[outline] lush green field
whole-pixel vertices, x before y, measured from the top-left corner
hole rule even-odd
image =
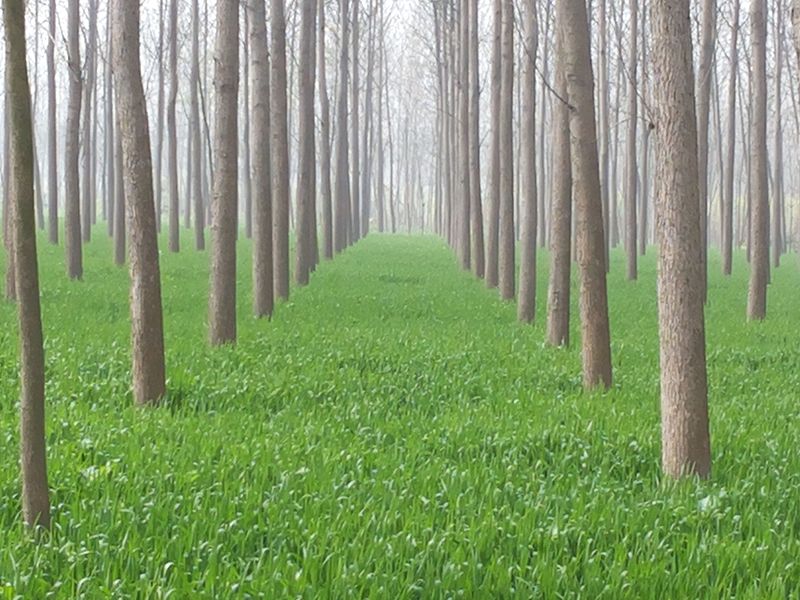
[[[85,282],[66,281],[61,250],[41,245],[48,379],[48,440],[55,531],[48,542],[33,544],[20,524],[17,449],[16,329],[13,305],[0,304],[0,598],[246,598],[251,597],[414,598],[573,597],[596,598],[786,598],[800,591],[800,313],[800,271],[793,257],[774,275],[767,323],[745,325],[746,273],[740,256],[732,279],[724,280],[712,255],[708,334],[714,474],[711,482],[674,485],[661,480],[654,257],[643,260],[641,282],[625,282],[622,254],[615,254],[610,282],[615,388],[607,394],[582,393],[579,349],[555,350],[543,345],[546,260],[541,259],[538,322],[533,328],[515,323],[515,309],[458,268],[452,254],[437,239],[373,236],[319,269],[311,284],[278,308],[272,323],[250,318],[249,243],[240,243],[240,344],[212,351],[205,342],[207,256],[190,250],[162,257],[169,383],[169,402],[155,410],[133,409],[129,389],[127,272],[111,265],[111,244],[97,240],[88,247]]]

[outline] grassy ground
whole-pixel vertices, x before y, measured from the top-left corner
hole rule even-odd
[[[639,283],[625,282],[622,255],[615,252],[610,286],[615,388],[605,395],[582,393],[578,349],[554,350],[543,345],[546,260],[541,259],[538,317],[535,327],[517,325],[514,308],[458,268],[450,252],[435,238],[373,236],[318,270],[311,283],[278,308],[273,322],[256,322],[250,315],[249,244],[240,243],[240,344],[211,351],[206,344],[207,257],[191,250],[162,257],[170,398],[164,407],[150,411],[133,409],[129,389],[127,272],[111,266],[111,245],[103,239],[87,247],[85,282],[66,282],[61,249],[41,245],[48,379],[48,442],[55,534],[44,544],[31,543],[20,525],[19,508],[15,316],[11,304],[0,307],[0,598],[267,598],[292,597],[455,598],[526,597],[643,598],[786,598],[800,590],[800,404],[799,275],[795,258],[775,273],[767,323],[745,324],[746,273],[740,256],[732,279],[724,279],[712,254],[708,333],[714,472],[712,482],[672,485],[660,480],[655,258],[644,259]]]

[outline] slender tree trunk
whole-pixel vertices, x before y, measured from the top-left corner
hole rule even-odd
[[[272,69],[271,88],[271,130],[273,138],[271,147],[272,155],[272,173],[274,178],[273,201],[273,230],[274,292],[279,299],[289,299],[289,217],[290,207],[288,110],[286,56],[286,24],[283,0],[271,0],[271,25],[272,29],[271,48]]]
[[[251,62],[250,57],[251,50],[248,36],[249,28],[250,13],[245,4],[244,17],[244,28],[242,46],[242,93],[243,103],[242,162],[241,170],[243,187],[245,238],[252,239],[252,222],[253,212],[252,208],[251,149],[251,110],[250,77],[249,70]]]
[[[348,84],[349,78],[348,71],[349,37],[349,0],[340,0],[341,31],[339,73],[339,83],[337,107],[336,164],[335,184],[336,198],[336,209],[334,235],[334,249],[336,253],[343,251],[348,243],[350,224],[350,189],[347,123],[348,107]]]
[[[469,116],[469,149],[470,195],[472,242],[471,257],[474,275],[482,279],[485,274],[485,253],[483,223],[483,211],[481,195],[480,128],[480,82],[478,36],[478,0],[470,0],[469,21],[469,99],[470,103]]]
[[[593,77],[591,66],[589,28],[586,7],[582,0],[558,0],[558,22],[563,29],[565,72],[569,102],[571,107],[570,125],[573,180],[576,209],[577,258],[580,274],[580,298],[583,374],[585,388],[611,387],[612,376],[602,213],[594,104]]]
[[[360,39],[359,35],[360,15],[360,0],[352,0],[352,51],[351,55],[352,75],[351,80],[352,90],[351,125],[350,129],[351,133],[350,149],[351,153],[351,204],[350,243],[355,243],[360,238],[360,208],[361,204],[359,148],[359,93],[360,87],[359,80],[360,72],[359,57]]]
[[[500,209],[499,248],[499,286],[502,299],[510,300],[515,296],[515,262],[514,199],[513,148],[513,83],[514,61],[514,8],[512,0],[503,0],[501,80],[500,129]]]
[[[12,231],[16,294],[19,299],[18,314],[20,349],[20,453],[22,472],[22,509],[24,522],[31,527],[50,528],[50,507],[46,457],[45,424],[45,382],[43,341],[39,289],[35,225],[32,116],[31,111],[31,98],[26,61],[25,4],[23,0],[4,0],[3,16],[5,25],[7,105],[10,127],[6,129],[6,138],[10,137],[11,168],[5,172],[10,187],[13,206],[8,210],[13,219]]]
[[[316,211],[315,200],[316,191],[315,130],[314,99],[315,93],[315,25],[316,11],[315,0],[301,0],[301,32],[299,77],[300,81],[299,100],[299,138],[300,142],[299,155],[299,177],[297,211],[296,258],[295,279],[298,285],[307,285],[314,260],[312,236],[316,235],[313,225],[312,214]]]
[[[657,117],[656,201],[659,244],[658,297],[660,341],[662,434],[662,467],[667,475],[676,478],[693,475],[709,477],[711,465],[708,417],[704,321],[704,268],[697,259],[702,241],[699,213],[702,205],[698,200],[698,159],[689,6],[689,0],[655,0],[651,4],[654,76],[659,83],[654,89]]]
[[[783,66],[783,47],[782,43],[783,37],[783,14],[776,9],[774,29],[775,33],[775,65],[774,76],[775,90],[774,141],[773,172],[772,232],[771,236],[773,255],[773,264],[775,268],[779,267],[783,248],[782,201],[783,132],[782,86]],[[782,2],[778,3],[781,8]]]
[[[470,152],[470,121],[469,117],[470,101],[469,68],[469,5],[471,0],[460,0],[458,27],[459,40],[457,57],[458,63],[458,114],[459,138],[458,142],[460,206],[458,224],[458,249],[462,268],[466,270],[470,269],[472,259],[471,254],[470,227],[471,195]],[[408,156],[405,164],[408,166]]]
[[[133,395],[137,404],[142,405],[158,402],[165,394],[165,367],[162,305],[159,260],[153,192],[151,153],[145,95],[142,83],[139,53],[139,4],[128,0],[114,0],[114,36],[118,42],[114,46],[114,66],[116,95],[124,168],[124,182],[127,211],[127,226],[130,234],[131,322]]]
[[[607,5],[608,0],[599,0],[599,69],[600,73],[598,106],[599,112],[599,130],[600,136],[599,153],[603,215],[605,250],[605,258],[607,265],[607,272],[610,265],[611,230],[610,207],[609,172],[609,138],[610,134],[609,111],[609,102],[610,96],[609,87],[608,48],[609,47]]]
[[[706,300],[708,228],[707,220],[708,206],[708,149],[710,96],[713,64],[714,60],[714,41],[716,37],[716,0],[703,0],[702,35],[702,41],[700,51],[700,63],[698,75],[699,80],[697,94],[697,110],[699,187],[701,210],[699,215],[701,227],[701,238],[700,259],[703,272],[703,301]]]
[[[214,160],[216,171],[213,194],[213,244],[211,260],[211,278],[209,302],[209,335],[211,344],[215,346],[235,342],[237,337],[236,316],[236,256],[238,184],[238,114],[239,60],[239,2],[218,2],[217,7],[217,33],[214,84],[216,99],[214,137]]]
[[[79,136],[82,88],[79,29],[79,0],[70,0],[68,7],[68,49],[69,95],[65,136],[65,218],[66,222],[65,243],[67,270],[70,279],[82,279],[83,273],[81,237],[81,217],[79,171]]]
[[[57,135],[55,60],[56,18],[56,0],[50,0],[49,7],[49,32],[47,48],[48,96],[48,235],[50,243],[58,244],[59,235],[58,210],[58,182]]]
[[[169,148],[168,161],[169,184],[170,190],[169,219],[169,251],[178,253],[180,249],[179,216],[178,162],[177,153],[177,139],[176,106],[178,90],[177,51],[177,38],[178,34],[177,23],[178,12],[177,10],[178,0],[170,0],[169,15],[169,70],[170,74],[169,91],[166,110],[168,144]]]
[[[535,125],[536,117],[535,103],[536,95],[536,58],[538,46],[538,27],[535,0],[526,0],[524,17],[525,31],[523,45],[524,66],[522,83],[523,89],[522,111],[521,118],[522,154],[520,166],[524,173],[523,186],[525,215],[522,224],[520,275],[520,289],[518,305],[518,320],[529,323],[534,321],[536,309],[536,258],[537,212],[536,129]]]
[[[769,246],[768,239],[769,219],[768,186],[767,132],[766,53],[767,21],[765,0],[752,0],[750,14],[751,33],[752,91],[753,114],[751,121],[751,158],[752,204],[750,226],[752,244],[751,263],[747,313],[748,320],[763,320],[766,315],[767,287],[769,274]]]
[[[203,160],[202,137],[200,124],[199,95],[200,62],[199,49],[200,21],[199,0],[192,0],[192,61],[190,75],[190,139],[193,170],[191,194],[194,204],[194,224],[195,246],[198,251],[205,250],[205,210],[203,198],[202,173],[201,174]]]
[[[628,122],[626,155],[627,159],[626,171],[625,210],[626,232],[627,280],[636,280],[638,276],[637,253],[637,183],[638,179],[636,155],[638,115],[638,81],[637,76],[638,50],[637,46],[638,38],[638,6],[639,0],[630,0],[630,28],[628,74]]]
[[[327,86],[326,62],[325,27],[325,0],[318,0],[318,25],[317,60],[319,83],[320,134],[319,146],[320,150],[320,180],[322,201],[323,241],[323,252],[326,259],[333,259],[333,217],[331,179],[331,149],[330,126],[330,105]]]
[[[115,187],[115,161],[114,154],[115,150],[114,129],[115,118],[114,113],[112,65],[113,39],[112,23],[113,18],[108,17],[107,22],[107,63],[105,67],[105,135],[104,149],[105,173],[105,191],[104,204],[108,235],[113,238],[114,231]]]
[[[555,83],[558,98],[553,112],[552,133],[554,151],[553,158],[553,176],[550,230],[550,270],[548,292],[548,312],[547,337],[550,344],[556,346],[567,346],[569,342],[571,251],[572,193],[571,149],[569,132],[570,120],[570,109],[566,102],[562,100],[567,98],[568,93],[565,75],[565,59],[563,47],[563,31],[559,28],[556,33],[557,41]]]
[[[96,72],[97,0],[89,0],[88,12],[89,18],[89,25],[88,38],[86,43],[85,84],[82,91],[84,95],[83,108],[83,137],[81,146],[83,153],[83,167],[81,195],[81,233],[83,242],[87,244],[91,239],[92,211],[95,189],[92,166],[93,158],[92,131],[92,117],[94,105],[95,78]]]
[[[253,218],[253,309],[256,318],[271,317],[274,308],[273,279],[272,200],[270,102],[268,44],[265,15],[266,11],[265,0],[250,0],[250,7],[252,13],[249,20],[251,55],[250,74],[252,78],[251,94],[252,126],[252,148]]]
[[[164,21],[164,3],[168,0],[159,0],[159,25],[157,57],[158,72],[156,144],[155,151],[155,206],[157,229],[161,232],[162,222],[162,175],[165,101],[164,86]]]
[[[500,131],[501,77],[502,0],[493,0],[494,23],[492,49],[491,82],[491,116],[490,139],[490,169],[489,177],[490,185],[489,210],[487,230],[486,275],[487,286],[491,288],[499,286],[499,221],[500,199]]]

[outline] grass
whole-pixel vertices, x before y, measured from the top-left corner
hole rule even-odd
[[[20,524],[19,506],[15,315],[12,305],[0,304],[0,598],[508,598],[787,598],[800,590],[800,403],[800,334],[798,327],[800,273],[793,257],[774,274],[767,322],[753,325],[744,322],[747,273],[740,255],[733,278],[722,278],[717,257],[712,254],[708,334],[714,474],[711,482],[673,485],[661,480],[654,256],[642,260],[640,282],[625,282],[622,253],[614,253],[610,288],[615,386],[607,395],[582,392],[579,349],[555,350],[543,345],[547,259],[541,257],[537,322],[533,327],[516,324],[514,308],[458,268],[452,254],[437,239],[374,235],[320,268],[309,285],[279,307],[272,323],[250,318],[249,243],[240,242],[239,310],[240,342],[235,348],[209,349],[206,343],[207,254],[162,255],[169,389],[166,406],[153,410],[133,409],[129,386],[127,272],[111,266],[111,243],[100,238],[87,247],[85,282],[66,281],[61,249],[41,244],[41,266],[48,377],[48,449],[55,531],[46,543],[33,543]]]

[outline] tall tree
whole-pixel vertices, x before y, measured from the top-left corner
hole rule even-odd
[[[253,219],[253,308],[255,317],[270,317],[274,309],[273,282],[272,198],[270,110],[269,53],[266,23],[266,9],[265,0],[251,0],[250,5],[252,12],[249,20],[250,54],[252,128],[251,137],[252,145]]]
[[[158,71],[157,86],[157,114],[155,156],[155,205],[157,228],[160,233],[162,222],[162,180],[164,125],[165,100],[164,87],[164,52],[165,22],[164,13],[166,0],[158,0],[159,11],[158,28],[157,67]]]
[[[47,46],[48,101],[48,236],[50,243],[57,244],[59,237],[58,208],[58,184],[57,136],[55,56],[56,22],[56,0],[49,0],[49,32]]]
[[[209,300],[209,335],[212,346],[236,342],[236,257],[238,186],[238,96],[239,74],[239,2],[218,2],[217,7],[217,32],[214,83],[216,99],[214,137],[214,155],[215,173],[213,195],[213,244],[211,262],[211,280]]]
[[[18,313],[20,348],[20,433],[22,477],[22,507],[24,521],[28,526],[50,528],[50,508],[46,458],[45,425],[45,384],[43,338],[41,317],[35,225],[34,190],[34,160],[31,98],[26,61],[25,0],[3,0],[6,47],[6,78],[10,129],[6,129],[6,136],[10,136],[11,169],[5,173],[10,180],[13,223],[13,247],[16,288],[19,301]]]
[[[625,232],[626,236],[625,245],[627,260],[627,279],[636,280],[638,276],[637,254],[638,250],[637,243],[637,186],[638,178],[636,154],[637,140],[638,110],[638,50],[637,46],[638,38],[638,8],[639,0],[630,0],[630,28],[628,74],[628,123],[626,157],[627,161],[625,200]]]
[[[703,268],[698,259],[701,241],[698,194],[698,160],[694,92],[693,59],[688,0],[655,0],[650,4],[654,75],[659,83],[654,89],[657,118],[656,201],[659,246],[658,293],[661,376],[662,462],[664,473],[675,478],[690,475],[709,476],[711,464],[708,418],[704,321]]]
[[[348,104],[348,83],[349,79],[348,62],[349,38],[349,0],[340,0],[341,39],[340,45],[338,93],[337,105],[336,128],[337,132],[336,139],[335,207],[334,250],[337,254],[344,250],[348,244],[350,224],[350,188],[347,126]]]
[[[314,112],[315,90],[315,70],[316,0],[301,0],[301,19],[299,113],[299,138],[300,142],[299,157],[299,182],[297,194],[297,230],[295,279],[298,285],[306,285],[309,281],[309,275],[314,263],[314,247],[312,237],[316,236],[313,218],[316,208],[315,116]]]
[[[113,0],[114,51],[114,69],[116,100],[120,126],[119,135],[122,144],[124,191],[127,213],[127,228],[130,235],[131,321],[133,395],[136,403],[142,405],[158,402],[165,394],[165,366],[162,305],[156,219],[154,205],[150,140],[145,96],[142,84],[139,47],[140,24],[139,3],[127,0]]]
[[[333,255],[333,218],[331,176],[330,108],[327,86],[326,64],[325,25],[325,0],[318,0],[318,19],[317,62],[319,85],[320,135],[319,145],[320,151],[320,179],[322,203],[322,211],[323,251],[325,259],[331,259]]]
[[[500,113],[500,206],[499,217],[500,221],[499,232],[499,285],[501,297],[505,299],[512,299],[515,294],[515,253],[514,204],[513,145],[513,84],[514,62],[514,9],[513,0],[503,0],[502,27],[501,78]]]
[[[69,94],[65,135],[65,246],[68,277],[72,279],[81,279],[83,275],[81,236],[81,217],[79,171],[79,134],[82,94],[82,84],[80,50],[79,0],[69,0],[67,35],[68,53]]]
[[[724,204],[722,230],[723,252],[723,272],[726,276],[732,273],[734,192],[734,187],[736,143],[736,108],[737,80],[739,68],[738,43],[740,15],[740,0],[733,0],[733,14],[731,20],[731,45],[729,55],[729,66],[730,72],[728,84],[727,133],[726,166],[724,176],[723,202]]]
[[[469,5],[469,149],[471,236],[472,243],[471,256],[473,271],[477,277],[483,278],[485,274],[485,253],[483,223],[483,211],[481,195],[480,128],[480,81],[479,58],[479,9],[478,0],[470,0]]]
[[[699,80],[697,94],[697,114],[699,191],[701,234],[700,260],[703,271],[703,300],[706,300],[707,276],[707,246],[708,226],[707,222],[708,204],[708,185],[709,127],[710,95],[713,69],[716,32],[716,0],[703,0],[702,37],[700,52],[700,63],[698,75]]]
[[[469,6],[472,0],[460,0],[458,17],[457,69],[458,95],[458,169],[460,206],[459,204],[457,227],[457,247],[462,269],[469,270],[471,265],[470,216],[471,204],[470,121],[469,117],[470,99],[469,70]]]
[[[81,227],[82,241],[87,242],[91,240],[92,211],[95,199],[95,183],[93,171],[94,154],[93,137],[94,96],[96,77],[97,29],[97,0],[89,0],[88,13],[89,21],[88,34],[86,44],[85,81],[83,87],[84,100],[82,104],[83,112],[83,131],[82,136],[83,167],[81,197],[81,214],[82,220]]]
[[[502,0],[493,0],[493,27],[492,50],[491,79],[491,124],[490,129],[489,208],[487,231],[486,270],[486,281],[488,288],[497,287],[499,282],[499,227],[500,193],[500,108],[501,101],[502,21]]]
[[[522,224],[520,274],[520,288],[518,306],[518,317],[520,321],[531,322],[535,319],[536,297],[536,258],[538,210],[536,156],[536,105],[536,57],[538,46],[538,27],[535,0],[527,0],[525,6],[523,52],[524,62],[522,86],[522,153],[520,167],[523,171],[524,218]]]
[[[272,70],[271,89],[272,171],[274,184],[273,193],[273,228],[274,292],[278,298],[289,299],[289,197],[290,193],[289,172],[289,147],[286,55],[286,26],[284,0],[271,0],[271,66]]]
[[[558,0],[558,24],[562,28],[565,76],[567,81],[567,96],[570,106],[570,130],[573,184],[576,214],[577,258],[580,275],[580,303],[582,342],[583,379],[586,388],[611,387],[612,376],[602,214],[592,72],[589,42],[590,38],[586,6],[583,0]]]
[[[202,139],[200,121],[199,98],[200,58],[199,50],[200,20],[199,0],[192,0],[192,38],[191,43],[192,53],[190,75],[190,134],[190,141],[192,161],[192,179],[191,194],[194,204],[194,222],[195,246],[197,250],[205,250],[205,210],[202,185],[202,168],[203,160]]]
[[[360,173],[361,169],[359,152],[360,144],[359,138],[360,120],[359,111],[360,81],[360,65],[359,61],[360,43],[360,0],[352,0],[352,45],[351,62],[352,74],[350,81],[352,88],[352,100],[350,120],[350,128],[351,140],[350,144],[351,158],[351,217],[350,242],[355,243],[360,237],[360,222],[361,200]]]
[[[178,176],[177,139],[176,109],[178,90],[178,67],[177,54],[178,18],[178,0],[170,0],[169,13],[169,70],[170,74],[169,91],[166,110],[167,116],[168,160],[169,194],[169,251],[178,252],[180,248],[179,227],[179,197]]]
[[[555,90],[559,99],[555,104],[551,126],[553,145],[553,174],[550,226],[550,251],[551,255],[548,294],[548,310],[547,337],[550,344],[556,346],[565,346],[569,344],[571,252],[572,192],[571,154],[569,128],[570,122],[570,110],[566,100],[568,94],[565,73],[565,57],[563,49],[563,31],[560,27],[556,32],[557,46],[556,53]]]
[[[767,22],[765,0],[752,0],[750,8],[752,80],[751,89],[751,100],[753,107],[753,114],[750,123],[750,177],[752,184],[752,205],[750,223],[750,233],[752,248],[747,313],[748,320],[763,320],[766,315],[767,289],[769,274],[769,245],[768,241],[769,223],[768,188],[767,128],[766,52]]]

